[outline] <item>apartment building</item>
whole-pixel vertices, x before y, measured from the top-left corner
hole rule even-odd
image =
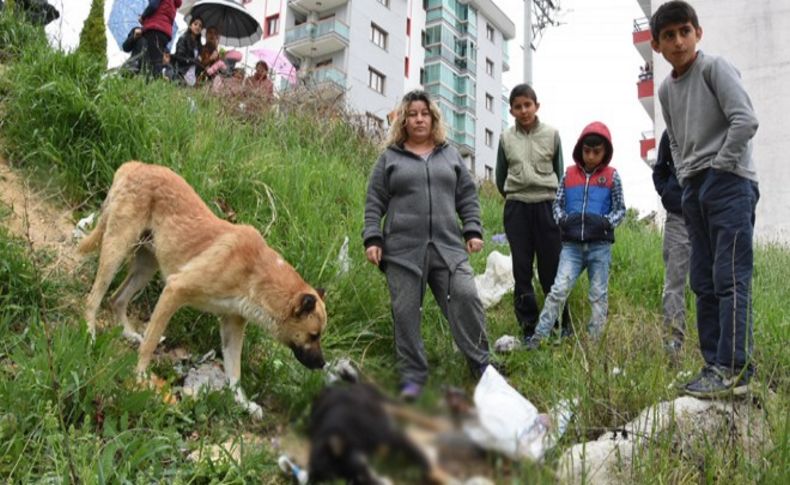
[[[285,55],[298,66],[300,79],[309,85],[342,94],[349,108],[366,115],[368,122],[385,128],[387,117],[405,92],[421,87],[433,94],[441,109],[447,125],[448,137],[464,157],[470,170],[479,178],[493,179],[497,143],[507,116],[506,102],[503,98],[502,73],[508,70],[507,41],[515,36],[515,25],[491,0],[254,0],[245,6],[263,25],[263,39],[252,48],[264,48]]]
[[[704,33],[698,48],[709,54],[724,56],[740,71],[744,85],[751,98],[760,125],[753,142],[753,156],[757,167],[761,197],[756,210],[755,236],[760,241],[790,244],[790,185],[785,181],[790,180],[790,166],[783,156],[790,152],[790,137],[786,136],[784,122],[790,109],[790,50],[786,47],[790,41],[790,7],[787,2],[760,0],[745,2],[738,0],[690,0],[698,15]],[[659,138],[665,127],[656,93],[661,82],[669,73],[672,67],[659,55],[649,49],[650,34],[647,20],[663,1],[637,0],[646,17],[635,20],[633,43],[652,68],[650,73],[637,80],[637,96],[654,120],[654,127],[647,127],[641,145],[643,158],[650,163],[655,157],[655,139]]]

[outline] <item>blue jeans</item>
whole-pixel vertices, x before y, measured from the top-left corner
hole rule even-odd
[[[576,281],[583,270],[587,269],[590,284],[589,291],[589,298],[592,309],[592,313],[588,327],[588,331],[593,338],[598,337],[603,330],[608,311],[608,280],[611,257],[611,242],[592,242],[588,243],[570,242],[563,242],[557,274],[550,292],[545,301],[535,333],[540,338],[548,337],[561,309],[564,305],[571,292]]]
[[[745,367],[751,373],[751,357],[753,342],[753,326],[751,296],[752,289],[753,253],[752,241],[755,218],[755,207],[759,198],[759,191],[756,183],[729,172],[711,168],[700,173],[687,181],[684,187],[682,206],[691,246],[690,283],[696,296],[697,322],[701,352],[706,363],[740,370]]]

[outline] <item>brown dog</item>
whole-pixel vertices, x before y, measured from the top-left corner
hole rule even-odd
[[[245,325],[248,320],[264,325],[276,339],[291,348],[298,361],[312,370],[325,365],[319,341],[327,320],[322,291],[315,290],[275,251],[267,245],[260,233],[251,226],[231,224],[216,217],[187,182],[168,168],[131,161],[117,169],[96,228],[80,243],[79,252],[86,253],[101,247],[97,274],[87,301],[85,316],[90,334],[95,336],[97,310],[114,276],[128,256],[132,255],[127,277],[111,298],[112,311],[124,327],[124,335],[140,342],[137,373],[143,375],[171,317],[182,305],[221,315],[221,331],[224,366],[229,385],[236,389],[236,398],[254,417],[263,415],[260,406],[246,399],[239,386],[241,353]],[[144,337],[140,336],[128,320],[127,308],[132,297],[152,279],[158,268],[163,274],[165,285],[146,328]]]

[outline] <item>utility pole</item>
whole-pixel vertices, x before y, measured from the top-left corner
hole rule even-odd
[[[523,77],[523,81],[528,84],[532,84],[532,13],[532,4],[533,0],[524,0],[524,42]]]
[[[524,48],[523,70],[524,82],[532,84],[532,68],[533,52],[536,50],[545,29],[550,26],[556,26],[560,24],[557,18],[560,11],[560,0],[524,0]]]

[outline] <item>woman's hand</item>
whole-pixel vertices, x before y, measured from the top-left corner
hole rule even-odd
[[[381,260],[382,254],[382,248],[379,246],[373,245],[366,248],[366,256],[368,261],[374,265],[378,266]]]
[[[470,238],[466,243],[466,248],[469,253],[475,253],[481,251],[483,247],[483,240],[478,238]]]

